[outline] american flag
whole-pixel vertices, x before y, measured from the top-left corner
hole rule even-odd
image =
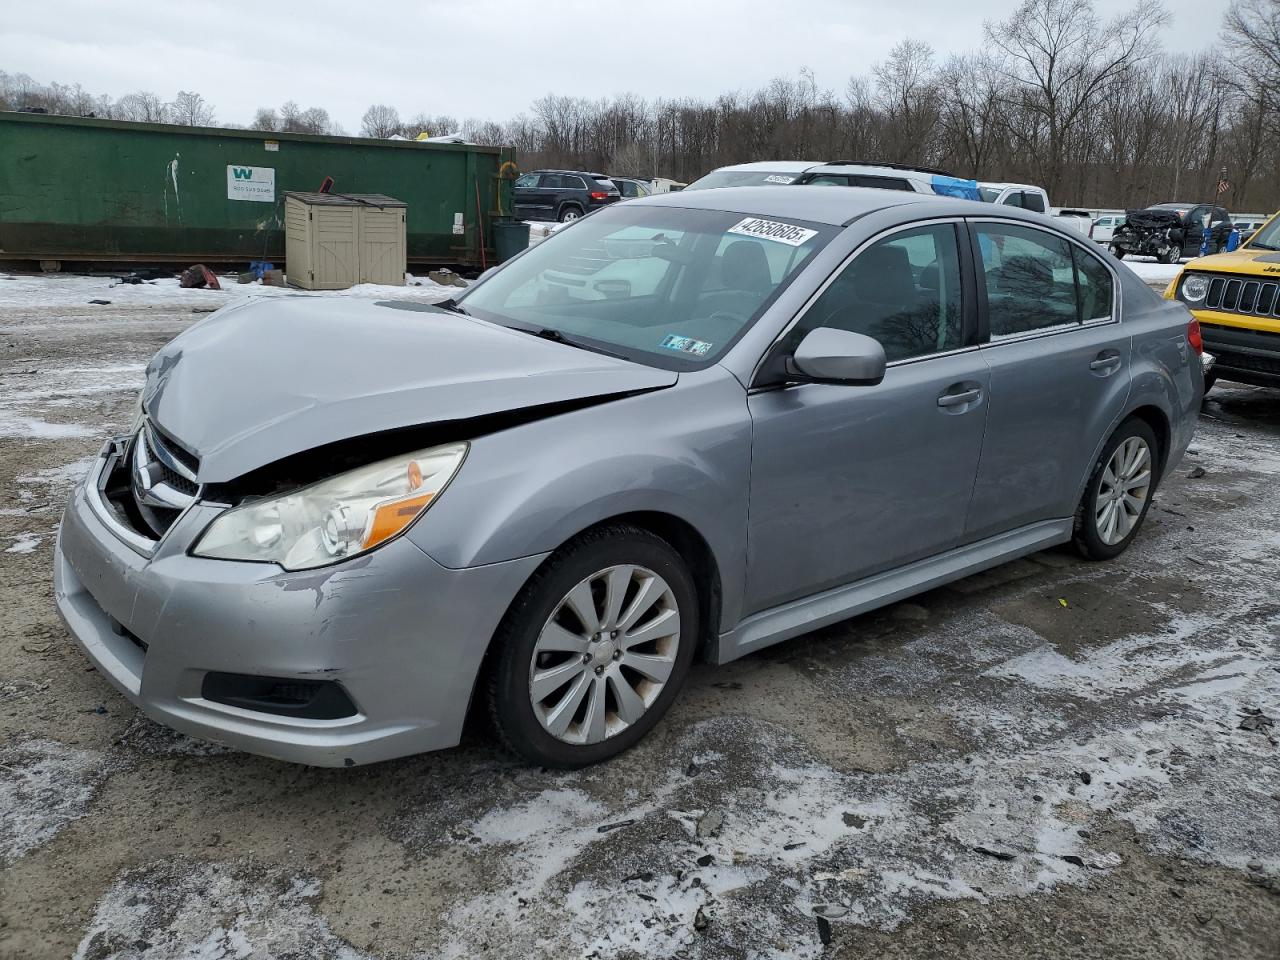
[[[1231,186],[1230,182],[1224,178],[1218,181],[1217,186],[1217,194],[1224,194]]]

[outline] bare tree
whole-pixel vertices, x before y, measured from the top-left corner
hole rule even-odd
[[[1096,14],[1092,0],[1025,0],[1007,21],[985,24],[986,38],[1004,57],[1003,71],[1012,84],[1006,105],[1030,113],[1035,119],[1018,131],[1021,143],[1033,153],[1042,182],[1052,192],[1063,184],[1064,165],[1076,135],[1105,87],[1132,67],[1156,54],[1153,33],[1168,20],[1158,0],[1140,0],[1137,6],[1104,24]]]
[[[175,98],[168,106],[168,116],[170,122],[192,126],[211,126],[214,122],[215,116],[213,108],[204,99],[199,93],[188,91],[179,91]]]
[[[1229,9],[1224,20],[1224,39],[1233,53],[1241,75],[1235,82],[1239,91],[1255,93],[1264,114],[1269,114],[1273,123],[1280,119],[1280,0],[1236,0]]]
[[[401,126],[398,111],[393,107],[376,103],[367,109],[362,118],[361,135],[366,137],[379,138],[387,138],[401,133]]]
[[[169,121],[169,106],[156,94],[146,91],[138,91],[120,98],[117,106],[120,118],[131,121],[160,123]]]

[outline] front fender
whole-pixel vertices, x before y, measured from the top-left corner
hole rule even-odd
[[[676,386],[573,411],[474,439],[465,463],[441,499],[408,534],[414,542],[440,564],[452,568],[474,567],[553,551],[585,529],[623,513],[656,512],[679,518],[699,533],[714,555],[722,579],[722,628],[736,622],[744,577],[750,457],[750,423],[743,387],[719,366],[681,376]]]

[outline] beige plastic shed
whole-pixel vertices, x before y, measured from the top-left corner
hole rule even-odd
[[[404,285],[406,269],[406,203],[387,196],[378,194],[335,194],[287,192],[285,198],[286,272],[288,284],[306,289],[343,289],[359,283]]]

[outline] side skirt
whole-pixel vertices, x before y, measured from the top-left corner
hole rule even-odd
[[[716,663],[725,663],[768,646],[998,565],[1069,540],[1073,529],[1073,519],[1037,522],[942,554],[754,614],[740,622],[735,629],[719,636]]]

